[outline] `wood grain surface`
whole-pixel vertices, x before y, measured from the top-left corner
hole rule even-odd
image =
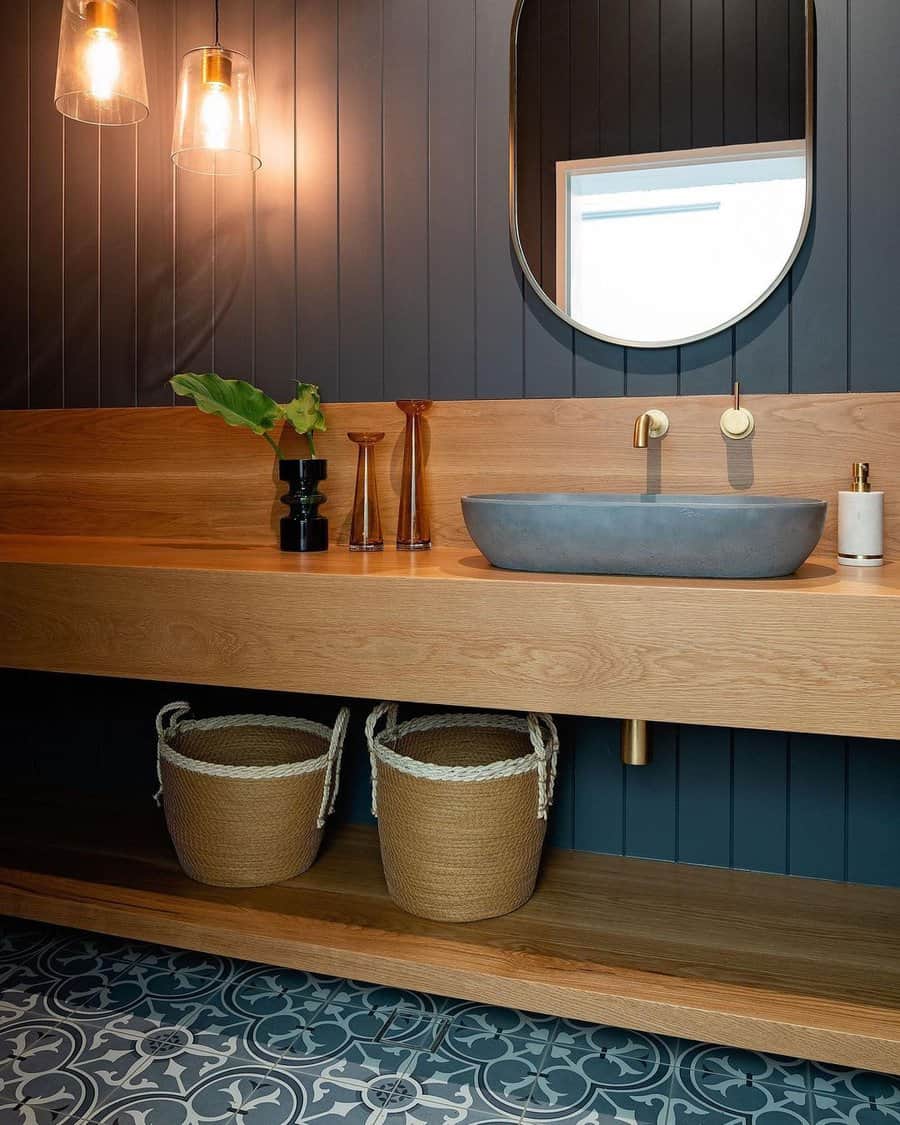
[[[758,582],[537,575],[495,570],[472,548],[437,548],[421,555],[392,551],[362,556],[338,549],[319,555],[287,556],[270,546],[36,537],[0,537],[0,666],[348,696],[777,730],[900,738],[900,564],[849,572],[826,559],[814,559],[791,578]]]
[[[238,891],[202,886],[181,874],[165,834],[160,813],[139,808],[97,807],[91,815],[21,799],[0,818],[0,912],[250,959],[576,1018],[900,1073],[900,891],[691,867],[570,852],[549,852],[535,898],[511,916],[470,924],[434,923],[415,918],[393,905],[385,890],[374,829],[342,827],[327,841],[323,856],[306,875],[278,886]]]
[[[736,492],[816,497],[829,501],[829,516],[819,551],[834,552],[837,490],[846,486],[853,460],[869,460],[875,487],[886,491],[886,553],[900,555],[900,394],[748,395],[744,401],[756,417],[756,433],[747,441],[726,441],[719,431],[719,417],[729,401],[726,397],[440,401],[426,414],[425,437],[434,544],[458,547],[470,545],[458,500],[466,493],[515,491]],[[283,491],[270,448],[259,438],[189,408],[0,412],[0,532],[208,539],[260,544],[274,542]],[[347,542],[357,449],[345,435],[356,428],[386,431],[375,458],[387,541],[395,534],[402,455],[403,415],[391,402],[329,405],[330,432],[319,439],[320,453],[329,460],[326,513],[336,544]],[[670,433],[645,451],[631,448],[634,417],[652,405],[668,412]],[[292,456],[302,449],[296,435],[287,434],[283,443]]]

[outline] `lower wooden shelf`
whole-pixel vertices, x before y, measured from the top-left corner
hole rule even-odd
[[[192,882],[178,868],[159,813],[143,808],[41,803],[16,796],[15,806],[0,810],[0,913],[277,964],[650,1031],[900,1073],[900,891],[557,851],[548,854],[535,898],[521,910],[502,918],[468,924],[433,923],[414,918],[393,905],[385,889],[375,830],[344,827],[331,832],[320,860],[305,876],[277,886],[250,890],[221,890]]]

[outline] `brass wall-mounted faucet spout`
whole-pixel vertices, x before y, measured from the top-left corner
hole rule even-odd
[[[652,409],[641,414],[635,421],[633,439],[634,448],[643,449],[648,447],[650,439],[657,439],[663,437],[669,430],[669,421],[667,415],[660,410]]]

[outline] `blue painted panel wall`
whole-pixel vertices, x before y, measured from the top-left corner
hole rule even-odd
[[[900,391],[900,320],[895,313],[900,271],[900,4],[895,0],[818,0],[816,203],[810,236],[790,276],[766,305],[730,332],[680,349],[634,352],[586,338],[551,316],[523,282],[507,234],[507,65],[511,0],[222,0],[222,37],[256,54],[265,169],[247,195],[174,176],[167,154],[177,58],[208,31],[208,0],[158,0],[141,8],[153,115],[136,133],[102,134],[61,119],[50,104],[59,0],[16,5],[0,43],[8,94],[0,103],[0,133],[6,141],[0,259],[5,286],[0,321],[4,360],[0,408],[170,404],[166,380],[175,368],[212,366],[283,397],[294,375],[321,383],[328,398],[350,401],[418,394],[444,398],[726,393],[735,374],[750,392]],[[552,833],[566,847],[900,885],[900,747],[891,743],[694,728],[659,728],[653,767],[625,772],[618,761],[616,723],[566,720],[563,770]],[[103,761],[124,775],[141,746],[153,757],[148,717],[157,703],[184,693],[179,687],[106,682],[90,687],[51,677],[44,689],[80,705],[80,735],[48,721],[42,743],[62,777],[74,761]],[[333,707],[334,701],[293,700],[189,689],[198,711]],[[677,0],[695,49],[721,25],[724,0]],[[364,759],[357,735],[343,815],[365,817]],[[706,96],[694,98],[697,129],[721,129],[722,111]],[[616,89],[614,52],[600,69]]]

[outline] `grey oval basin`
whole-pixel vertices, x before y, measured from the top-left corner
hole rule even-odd
[[[768,578],[791,574],[808,558],[822,534],[827,506],[822,500],[742,495],[573,494],[513,493],[464,496],[461,502],[466,525],[477,546],[493,565],[506,569],[542,572],[712,578]]]

